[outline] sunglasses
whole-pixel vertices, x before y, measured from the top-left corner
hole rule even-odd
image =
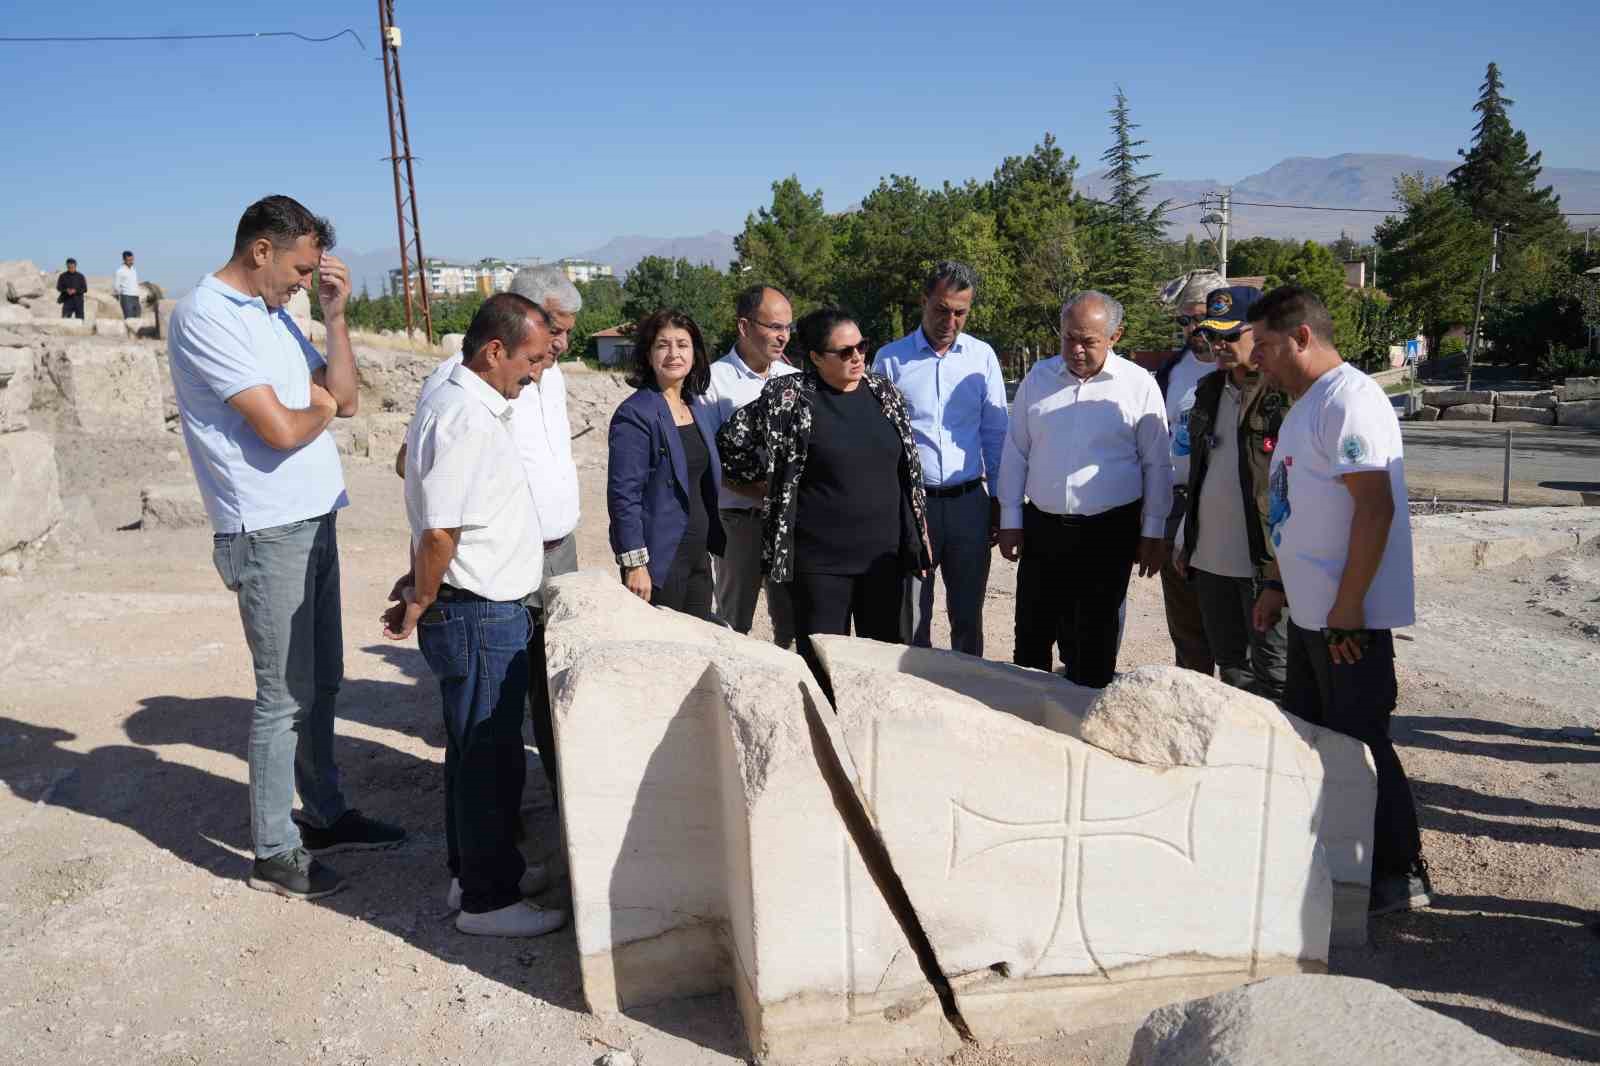
[[[865,340],[857,344],[836,349],[826,349],[823,354],[835,356],[843,360],[848,360],[858,355],[864,359],[869,354],[870,348]]]
[[[1181,314],[1176,317],[1177,324],[1184,327],[1196,324],[1203,320],[1203,315],[1197,315]]]
[[[1221,333],[1213,331],[1206,331],[1207,338],[1214,342],[1218,341],[1226,343],[1234,343],[1238,341],[1247,330],[1237,329],[1227,333]]]

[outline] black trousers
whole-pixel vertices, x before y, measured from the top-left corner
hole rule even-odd
[[[680,546],[665,581],[652,589],[651,604],[708,619],[713,617],[712,603],[714,585],[709,556],[703,541],[696,546]]]
[[[61,302],[62,319],[70,318],[84,319],[84,299],[82,295],[67,297]]]
[[[1027,503],[1024,513],[1024,537],[1017,579],[1014,649],[1014,664],[1048,671],[1053,667],[1052,645],[1058,646],[1068,680],[1087,687],[1102,688],[1113,679],[1117,657],[1119,608],[1125,597],[1139,545],[1142,501],[1135,502],[1092,516],[1054,516]]]
[[[879,558],[864,573],[845,575],[797,572],[787,585],[793,607],[796,648],[830,697],[832,693],[810,640],[812,634],[850,635],[853,622],[855,636],[892,643],[909,643],[903,607],[905,574],[897,556],[889,555]]]
[[[1416,810],[1409,783],[1390,736],[1391,717],[1397,703],[1393,637],[1391,630],[1377,630],[1360,660],[1353,664],[1333,664],[1322,632],[1301,628],[1288,621],[1287,673],[1284,700],[1285,711],[1363,742],[1372,751],[1377,773],[1377,785],[1372,872],[1374,878],[1406,874],[1421,855],[1421,844]]]

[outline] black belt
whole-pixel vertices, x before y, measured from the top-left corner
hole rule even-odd
[[[478,594],[443,583],[441,583],[436,596],[436,601],[446,603],[481,602],[494,602]]]
[[[974,479],[953,487],[940,486],[936,487],[925,487],[925,494],[930,498],[944,499],[959,497],[980,488],[983,483],[981,479]]]
[[[543,541],[543,550],[548,551],[554,550],[565,542],[567,538],[564,537],[553,540]]]
[[[1093,515],[1059,514],[1045,511],[1030,502],[1026,504],[1026,509],[1044,518],[1063,525],[1072,526],[1088,524],[1119,517],[1130,511],[1142,511],[1142,498],[1123,505],[1119,505]]]

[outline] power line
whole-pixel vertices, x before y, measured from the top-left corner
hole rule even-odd
[[[1268,208],[1317,211],[1357,213],[1395,214],[1398,208],[1381,209],[1334,206],[1256,202],[1232,200],[1233,205],[1254,206]],[[1583,217],[1600,216],[1600,212],[1562,212],[1562,217]]]
[[[112,35],[76,36],[0,36],[0,43],[70,43],[176,41],[241,39],[276,37],[290,37],[309,43],[324,43],[349,34],[365,52],[365,44],[353,29],[346,28],[336,33],[322,37],[310,36],[293,31],[267,31],[203,34]]]

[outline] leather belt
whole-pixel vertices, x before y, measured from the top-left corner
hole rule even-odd
[[[481,595],[443,583],[441,583],[436,598],[437,602],[451,603],[474,602],[491,602]]]
[[[959,497],[976,490],[982,486],[982,479],[973,479],[959,485],[951,487],[944,486],[934,487],[925,487],[925,495],[931,498],[944,499]]]
[[[553,550],[563,544],[567,538],[563,537],[543,542],[543,550],[548,551]]]

